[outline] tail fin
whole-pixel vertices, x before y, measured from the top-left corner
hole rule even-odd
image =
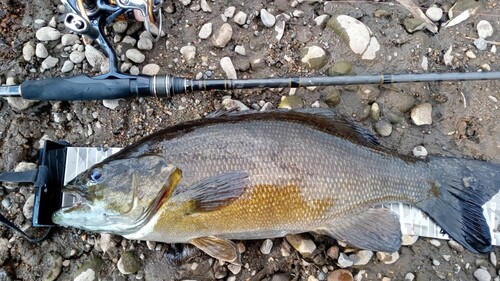
[[[483,214],[482,205],[492,198],[500,189],[500,165],[477,160],[443,157],[430,157],[428,163],[434,180],[430,198],[416,205],[426,213],[452,238],[464,246],[470,251],[476,253],[486,253],[492,250],[490,230]]]

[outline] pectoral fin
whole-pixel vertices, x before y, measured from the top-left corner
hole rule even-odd
[[[334,222],[326,228],[318,230],[320,233],[329,235],[336,239],[344,241],[356,247],[374,251],[393,252],[398,251],[401,245],[401,241],[402,235],[398,216],[393,212],[386,208],[373,208],[355,216],[340,220]]]
[[[203,251],[207,254],[217,259],[241,266],[241,261],[240,254],[236,245],[236,244],[229,240],[224,239],[212,236],[208,236],[194,239],[190,241],[191,244],[197,247]]]
[[[248,173],[240,171],[233,171],[204,179],[188,187],[184,187],[174,191],[174,196],[183,201],[190,202],[190,208],[189,213],[213,211],[228,205],[241,196],[247,185]]]

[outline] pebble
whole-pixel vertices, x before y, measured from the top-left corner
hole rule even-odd
[[[43,257],[44,265],[49,267],[44,270],[43,269],[43,274],[41,280],[44,281],[52,281],[56,279],[59,275],[61,271],[63,258],[62,257],[59,253],[48,253]]]
[[[330,17],[329,15],[325,14],[324,15],[316,16],[318,17],[314,18],[314,23],[315,21],[316,26],[324,27],[329,19]]]
[[[304,107],[304,101],[299,97],[295,95],[291,95],[293,96],[288,96],[284,97],[278,106],[279,109],[287,109],[292,110],[299,109]]]
[[[244,111],[249,109],[247,106],[240,101],[231,99],[232,98],[227,98],[222,101],[222,105],[226,108],[225,109],[229,111],[237,107],[238,111]]]
[[[428,18],[432,21],[436,22],[440,20],[444,14],[442,9],[441,8],[434,5],[430,7],[429,7],[425,13]]]
[[[212,10],[207,2],[207,0],[201,0],[200,4],[201,8],[204,12],[211,13],[212,11]]]
[[[154,64],[148,64],[143,67],[142,74],[147,75],[153,76],[158,74],[160,70],[160,66],[156,64],[152,63]]]
[[[180,52],[186,61],[188,61],[194,59],[196,54],[196,47],[194,46],[183,46],[180,50]]]
[[[134,65],[130,67],[129,72],[130,74],[135,75],[139,75],[140,71],[138,67]]]
[[[350,281],[354,280],[354,279],[351,272],[347,270],[343,269],[338,269],[334,271],[333,271],[328,274],[327,281]]]
[[[152,40],[148,37],[143,37],[142,39],[141,37],[137,43],[137,48],[141,50],[152,50],[153,48],[153,44]]]
[[[438,260],[434,259],[433,258],[432,262],[434,266],[439,266],[440,264],[440,262]]]
[[[436,247],[440,247],[441,245],[440,241],[439,241],[435,239],[431,239],[430,238],[429,243]]]
[[[488,45],[484,38],[480,38],[482,37],[479,38],[475,40],[474,39],[474,44],[477,49],[483,51],[487,49]]]
[[[128,26],[128,22],[126,21],[117,21],[113,23],[112,28],[115,33],[117,33],[121,34],[125,32],[127,30]]]
[[[305,16],[305,12],[304,12],[300,10],[294,10],[292,13],[293,17],[297,18],[301,18]]]
[[[380,108],[378,104],[379,103],[374,102],[371,106],[370,111],[370,115],[373,120],[378,121],[380,117]]]
[[[352,264],[356,266],[359,265],[364,265],[368,264],[373,256],[373,252],[368,250],[361,250],[354,255],[350,255],[349,258],[354,261],[354,264]]]
[[[377,259],[385,264],[392,264],[396,262],[399,258],[399,253],[397,252],[391,253],[381,252],[377,252],[376,257],[377,255]]]
[[[74,68],[74,63],[70,60],[66,60],[63,64],[62,69],[61,67],[61,72],[66,73],[72,71]]]
[[[288,243],[296,250],[305,257],[310,257],[316,249],[316,247],[315,243],[304,235],[288,235],[285,237]]]
[[[433,124],[432,123],[432,104],[428,103],[423,103],[418,105],[411,110],[411,118],[414,124],[418,126],[427,125]]]
[[[237,45],[235,48],[235,52],[243,56],[247,55],[246,54],[246,50],[244,46],[242,45]]]
[[[240,11],[234,15],[233,20],[236,23],[241,26],[243,26],[245,24],[248,17],[247,14],[242,11]]]
[[[415,279],[415,275],[412,273],[410,272],[406,274],[404,280],[407,281],[413,281]]]
[[[139,271],[141,267],[139,258],[137,256],[135,252],[130,250],[131,251],[126,251],[123,253],[118,261],[117,266],[118,270],[124,275],[133,274]]]
[[[85,57],[90,65],[94,68],[99,68],[104,64],[107,59],[102,52],[101,52],[91,45],[86,45],[85,48]]]
[[[69,58],[73,63],[78,64],[82,62],[85,58],[85,53],[77,50],[70,53]]]
[[[28,220],[31,220],[33,215],[33,211],[35,195],[33,194],[31,194],[28,198],[23,206],[23,213],[24,217]]]
[[[33,57],[35,54],[35,46],[34,48],[32,41],[28,42],[23,46],[22,54],[23,52],[23,59],[26,61],[30,61]]]
[[[352,267],[351,266],[355,263],[344,253],[340,253],[339,257],[337,261],[338,266],[342,268]]]
[[[274,28],[275,32],[276,30],[276,34],[275,38],[279,41],[283,38],[286,24],[286,22],[282,20],[278,21]]]
[[[35,54],[38,58],[46,58],[50,55],[49,54],[46,48],[43,43],[39,43],[36,45]]]
[[[226,23],[224,23],[219,29],[216,34],[212,37],[211,43],[216,47],[220,48],[224,48],[228,44],[231,39],[233,34],[233,30],[230,24]]]
[[[11,208],[12,204],[10,198],[4,198],[1,202],[2,206],[7,210],[9,210]]]
[[[191,0],[183,0],[179,1],[185,6],[189,6],[187,5],[191,4]]]
[[[61,37],[61,33],[56,29],[52,27],[48,26],[47,26],[39,29],[36,33],[36,38],[40,41],[52,41],[59,40]]]
[[[336,246],[330,246],[332,247],[328,248],[327,253],[328,257],[329,257],[334,260],[338,259],[339,255],[339,248]]]
[[[352,74],[353,72],[353,66],[351,62],[347,61],[337,61],[327,70],[329,76],[346,75]]]
[[[265,9],[261,9],[260,12],[260,17],[263,24],[267,27],[269,27],[269,28],[274,26],[276,22],[276,17],[270,13]]]
[[[419,237],[418,235],[412,235],[404,234],[402,237],[402,245],[405,246],[409,246],[415,244]]]
[[[380,120],[376,122],[374,126],[377,133],[383,137],[386,137],[391,135],[393,130],[391,123],[385,120]]]
[[[301,52],[301,62],[306,66],[312,69],[316,69],[317,70],[323,67],[327,62],[329,57],[327,52],[322,48],[318,46],[315,45],[304,48]]]
[[[213,24],[209,22],[210,23],[205,23],[201,28],[198,34],[198,36],[202,39],[206,39],[210,37],[212,33]]]
[[[271,239],[268,239],[264,240],[260,248],[261,253],[266,255],[270,254],[271,251],[273,246],[273,241]]]
[[[496,267],[497,265],[497,258],[495,252],[491,252],[489,257],[490,259],[491,264]]]
[[[478,36],[481,38],[485,38],[489,37],[493,35],[493,28],[491,24],[488,21],[484,20],[480,20],[476,27],[477,28]]]
[[[236,8],[233,6],[229,6],[229,7],[225,9],[224,14],[224,16],[228,18],[232,18],[234,15],[236,11]]]
[[[64,34],[61,38],[61,44],[64,46],[71,46],[79,42],[80,37],[78,35],[72,34]]]
[[[413,154],[415,157],[419,157],[424,158],[428,155],[428,153],[425,147],[421,146],[415,146],[413,150]],[[431,243],[432,245],[432,242]]]
[[[489,272],[487,270],[480,268],[474,272],[474,277],[479,281],[489,281],[491,280],[491,276]]]
[[[352,17],[345,15],[340,15],[331,18],[327,23],[327,26],[335,32],[350,48],[353,52],[362,56],[362,59],[371,60],[375,59],[377,52],[381,49],[377,39],[372,34],[368,27],[358,20]]]
[[[59,60],[60,59],[50,56],[48,56],[41,64],[42,69],[46,69],[45,70],[52,68],[56,66]]]
[[[237,74],[233,64],[230,58],[229,57],[225,57],[221,59],[220,63],[222,70],[226,73],[226,77],[229,79],[237,79]]]
[[[143,54],[138,50],[133,48],[126,51],[126,57],[132,61],[136,63],[140,63],[144,62],[145,58],[145,55]]]
[[[467,56],[467,57],[472,59],[476,58],[476,56],[473,51],[469,50],[464,54]]]
[[[33,27],[36,29],[39,29],[46,25],[46,21],[42,19],[35,19],[33,23]]]
[[[239,274],[241,272],[242,266],[240,265],[231,264],[227,265],[228,270],[235,275]]]
[[[451,259],[451,255],[442,255],[442,256],[445,261],[450,261]]]
[[[107,108],[112,110],[116,109],[119,105],[119,99],[113,99],[109,100],[103,100],[103,106]],[[138,75],[139,73],[135,74],[133,75]]]

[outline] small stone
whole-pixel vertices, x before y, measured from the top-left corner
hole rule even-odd
[[[333,108],[337,106],[341,101],[341,97],[340,93],[336,87],[332,86],[324,88],[326,89],[324,90],[327,91],[326,98],[325,96],[324,102],[331,108]]]
[[[153,44],[152,40],[148,37],[143,37],[142,39],[141,37],[137,43],[137,48],[141,50],[152,50],[153,46]]]
[[[408,17],[404,19],[403,24],[405,28],[408,33],[413,33],[417,31],[422,30],[425,26],[426,24],[424,20],[420,18],[418,18]]]
[[[191,0],[183,0],[179,1],[185,6],[189,6],[187,5],[191,4]]]
[[[329,249],[328,247],[327,254],[330,258],[334,260],[338,259],[339,255],[339,248],[336,246],[331,246]]]
[[[380,118],[380,108],[378,104],[379,103],[374,102],[371,106],[370,111],[370,115],[373,120],[378,121]]]
[[[61,38],[61,33],[56,29],[52,27],[47,26],[39,29],[36,33],[36,38],[40,41],[53,41],[57,40]]]
[[[292,11],[292,13],[293,17],[298,18],[303,18],[305,16],[305,12],[304,12],[300,10],[296,10]]]
[[[94,68],[99,68],[104,64],[107,59],[102,52],[101,52],[92,46],[90,45],[86,45],[85,48],[85,56],[90,65]]]
[[[423,103],[419,105],[418,105],[411,110],[411,118],[414,124],[418,126],[427,125],[431,125],[432,123],[432,104],[428,103]]]
[[[211,13],[212,11],[212,10],[207,2],[207,0],[201,0],[200,4],[201,8],[204,12]]]
[[[337,270],[330,272],[328,275],[327,281],[350,281],[354,280],[354,279],[351,272],[347,270],[343,269],[337,269]]]
[[[66,73],[72,71],[74,68],[74,63],[70,60],[66,60],[63,64],[62,69],[61,67],[61,72]]]
[[[180,50],[180,52],[186,61],[188,61],[194,59],[196,54],[196,47],[192,46],[183,46]]]
[[[405,275],[405,279],[403,280],[408,281],[413,281],[415,279],[415,275],[412,273],[410,272]]]
[[[31,220],[33,215],[33,211],[35,195],[33,194],[31,194],[26,201],[23,207],[23,214],[27,220]]]
[[[231,39],[232,37],[233,31],[231,25],[227,23],[224,23],[219,29],[217,33],[213,36],[211,42],[215,47],[222,48],[226,47],[226,46]]]
[[[11,200],[9,198],[5,198],[1,201],[1,205],[7,210],[11,210],[10,209],[12,206]]]
[[[133,274],[139,271],[141,267],[140,263],[140,259],[139,259],[134,251],[125,251],[122,255],[118,261],[117,266],[118,270],[124,275]]]
[[[261,253],[266,255],[270,254],[271,251],[273,246],[273,243],[271,239],[268,239],[264,240],[260,248]]]
[[[236,100],[234,100],[229,97],[229,98],[224,99],[222,102],[222,104],[225,108],[225,109],[229,111],[229,110],[238,109],[238,111],[244,111],[249,109],[247,106],[240,101]]]
[[[491,276],[489,272],[487,270],[480,268],[474,272],[474,277],[479,281],[489,281],[491,280]]]
[[[22,111],[27,109],[34,105],[38,101],[29,100],[19,97],[8,97],[6,98],[9,105],[10,106],[14,109],[18,111]]]
[[[483,51],[487,49],[488,45],[484,38],[481,38],[481,37],[473,41],[475,46],[476,46],[477,49]]]
[[[276,35],[275,38],[279,41],[283,38],[286,24],[287,23],[283,20],[279,20],[275,25],[274,30],[276,31]]]
[[[234,16],[236,9],[234,6],[228,6],[230,7],[226,8],[224,12],[224,16],[228,18],[232,18]]]
[[[489,37],[493,35],[493,28],[491,24],[487,21],[486,20],[482,20],[477,24],[476,29],[477,27],[478,36],[481,38],[485,38]]]
[[[425,147],[421,146],[416,146],[413,150],[413,155],[416,157],[425,158],[428,154],[428,153]],[[432,245],[432,242],[431,243]]]
[[[292,110],[299,109],[304,107],[304,101],[299,97],[295,95],[291,95],[293,96],[287,96],[283,99],[282,100],[278,106],[279,109],[287,109]]]
[[[464,54],[467,56],[467,57],[472,59],[476,58],[476,56],[473,51],[469,50]]]
[[[441,19],[443,15],[443,11],[441,8],[434,5],[430,7],[429,7],[425,13],[428,18],[432,21],[436,22],[440,20]]]
[[[49,54],[46,48],[43,43],[38,43],[36,46],[36,48],[35,53],[38,58],[47,58]]]
[[[49,56],[43,61],[41,65],[42,69],[50,69],[56,66],[59,60],[60,59],[55,58],[51,56]]]
[[[64,46],[71,46],[79,42],[80,37],[78,35],[72,34],[64,34],[61,39],[61,44]]]
[[[269,28],[274,26],[276,22],[276,20],[275,16],[270,13],[265,9],[261,9],[260,13],[260,17],[263,24],[267,27],[269,27]]]
[[[156,64],[152,63],[154,64],[148,64],[143,67],[142,74],[147,75],[153,76],[158,74],[160,70],[160,66]]]
[[[213,24],[209,22],[210,23],[205,23],[201,28],[198,34],[198,36],[202,39],[207,39],[211,36],[212,32],[212,30]]]
[[[112,27],[114,32],[120,34],[124,33],[127,29],[128,25],[128,22],[126,21],[117,21],[113,23]]]
[[[491,252],[489,257],[490,259],[491,264],[496,267],[497,265],[497,258],[495,252]]]
[[[311,275],[307,278],[307,281],[319,281],[315,276]]]
[[[439,241],[435,239],[431,239],[430,238],[429,243],[436,247],[440,247],[441,245],[440,241]]]
[[[316,250],[316,246],[312,240],[308,238],[304,235],[287,235],[285,238],[287,241],[291,246],[305,257],[309,257],[313,255],[311,254]]]
[[[306,66],[312,69],[318,70],[319,69],[323,67],[327,62],[329,57],[327,52],[322,48],[318,46],[314,45],[304,48],[301,53],[301,62]]]
[[[337,61],[339,62],[335,62],[327,71],[329,76],[348,75],[353,73],[353,66],[351,62],[347,61]]]
[[[42,266],[46,266],[46,268],[44,268],[43,273],[41,280],[44,281],[52,281],[56,279],[59,275],[61,271],[62,267],[62,257],[60,254],[56,253],[47,253],[43,258],[44,262]]]
[[[107,108],[112,110],[116,109],[119,105],[119,99],[113,99],[109,100],[103,100],[103,106]]]
[[[459,253],[464,251],[464,247],[460,244],[457,242],[453,240],[449,240],[451,241],[448,241],[449,246],[457,252],[459,252]]]
[[[412,235],[404,234],[402,237],[402,245],[405,246],[409,246],[415,244],[419,237],[418,235]]]
[[[101,235],[100,233],[99,244],[99,245],[102,251],[105,253],[110,249],[115,246],[114,242],[112,240],[112,236],[111,234],[103,233]]]
[[[377,259],[385,264],[392,264],[396,262],[399,258],[399,253],[397,252],[391,253],[381,252],[377,252],[376,257],[377,255]]]
[[[243,26],[246,22],[248,16],[247,15],[247,14],[242,11],[240,11],[234,15],[233,20],[236,23],[241,26]]]
[[[26,61],[30,61],[33,57],[35,54],[35,47],[34,47],[32,42],[30,41],[23,46],[22,54],[23,52],[23,59]]]
[[[134,65],[130,67],[129,72],[130,74],[135,75],[139,75],[140,71],[138,67]]]
[[[450,261],[451,259],[451,255],[442,255],[442,256],[445,261]]]
[[[88,260],[81,265],[74,274],[75,278],[74,277],[74,281],[90,281],[97,280],[98,274],[101,270],[103,263],[102,259],[98,257],[94,257],[89,260]]]
[[[242,266],[240,265],[231,264],[227,265],[228,270],[235,275],[239,274],[241,272]]]
[[[78,64],[82,62],[85,58],[85,53],[77,50],[70,53],[69,59],[73,62],[73,63]]]
[[[246,50],[244,46],[242,45],[237,45],[235,48],[235,52],[243,56],[247,55],[246,54]]]
[[[220,63],[221,67],[226,74],[227,78],[230,79],[237,79],[237,74],[233,64],[230,58],[229,57],[225,57],[221,59]]]
[[[339,257],[337,261],[338,266],[342,268],[352,267],[351,266],[355,263],[344,253],[340,253]]]
[[[325,14],[323,15],[318,16],[315,18],[314,19],[316,26],[324,27],[329,19],[330,17],[330,15]]]
[[[440,264],[440,262],[438,260],[434,259],[433,258],[432,262],[434,266],[439,266]]]
[[[392,130],[393,130],[391,123],[385,120],[380,120],[376,122],[374,126],[377,133],[383,137],[386,137],[392,134]]]
[[[145,58],[145,55],[140,52],[139,50],[135,49],[130,49],[126,51],[126,57],[132,61],[136,63],[140,63],[144,62]]]
[[[354,255],[349,256],[350,259],[354,261],[354,264],[352,264],[356,266],[360,265],[364,265],[368,264],[373,256],[373,252],[368,250],[361,250]]]

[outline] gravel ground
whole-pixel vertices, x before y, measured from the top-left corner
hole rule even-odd
[[[161,73],[198,78],[250,78],[343,73],[397,73],[500,70],[500,64],[494,43],[500,40],[500,6],[496,0],[434,0],[413,0],[436,21],[439,31],[435,34],[425,29],[413,31],[418,26],[406,9],[389,1],[298,1],[276,0],[232,1],[181,0],[167,1],[164,6],[166,35],[155,44],[143,36],[141,24],[115,23],[107,31],[121,59],[120,69],[125,72],[151,74]],[[500,81],[485,82],[435,83],[417,83],[387,86],[353,86],[290,90],[284,89],[194,93],[170,99],[135,99],[114,101],[64,102],[26,102],[16,99],[0,100],[0,171],[11,171],[23,162],[36,162],[41,140],[64,140],[78,146],[125,146],[152,132],[169,125],[201,117],[221,106],[235,106],[262,109],[281,107],[329,107],[360,122],[378,134],[383,145],[404,154],[411,154],[415,147],[422,146],[430,153],[469,157],[500,163]],[[175,256],[175,246],[126,240],[119,237],[85,232],[75,229],[57,229],[48,240],[38,245],[31,244],[1,227],[0,232],[0,280],[173,280],[184,279],[207,280],[385,280],[500,280],[497,262],[498,248],[490,255],[474,255],[452,242],[407,237],[410,242],[396,253],[375,253],[354,249],[324,236],[306,235],[260,241],[238,241],[242,251],[243,267],[220,263],[197,250],[183,249],[192,258],[172,265],[165,256]],[[53,0],[0,0],[0,83],[9,85],[28,80],[81,74],[98,74],[107,69],[107,62],[97,46],[78,36],[72,36],[59,21],[61,13],[60,2]],[[0,211],[24,228],[28,228],[33,191],[27,186],[5,185],[0,189]],[[342,20],[358,19],[368,42],[361,43],[341,31]],[[449,28],[441,27],[451,16],[448,10],[456,4],[475,12],[467,19]],[[481,36],[492,42],[473,42]],[[295,250],[295,243],[307,245]]]

